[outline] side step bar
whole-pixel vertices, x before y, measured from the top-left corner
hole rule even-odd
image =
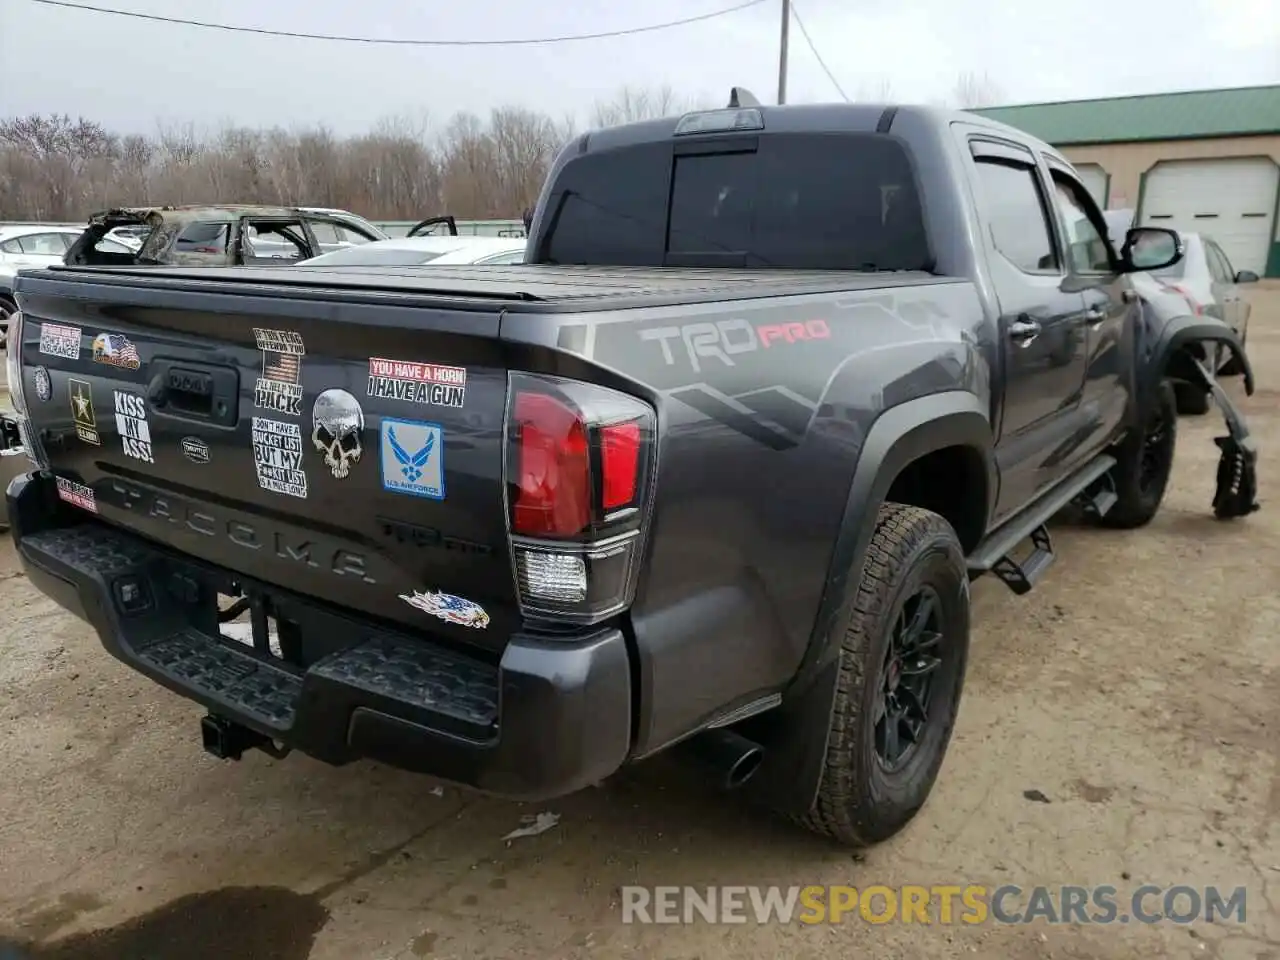
[[[1051,518],[1069,505],[1074,504],[1099,517],[1111,509],[1117,499],[1110,472],[1117,462],[1110,455],[1103,455],[1092,461],[1080,471],[1063,481],[1010,519],[980,543],[969,557],[967,563],[971,578],[992,572],[1016,594],[1021,595],[1030,591],[1043,577],[1055,559],[1050,535],[1046,525]],[[1013,551],[1029,538],[1033,547],[1023,560],[1014,560]]]

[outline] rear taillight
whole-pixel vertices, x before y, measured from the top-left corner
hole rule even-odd
[[[522,610],[527,617],[593,623],[622,611],[632,602],[651,497],[657,415],[649,403],[610,389],[571,380],[522,374],[510,375],[505,470],[514,571]]]
[[[23,317],[21,311],[15,311],[7,319],[6,350],[6,372],[10,398],[25,454],[34,466],[40,469],[47,469],[47,461],[42,447],[31,428],[22,367]],[[0,489],[0,497],[5,492]]]

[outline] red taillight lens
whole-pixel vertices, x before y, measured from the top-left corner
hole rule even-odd
[[[514,533],[527,536],[571,536],[584,530],[590,523],[590,470],[586,426],[574,410],[548,394],[520,393],[515,399],[513,417],[517,448],[515,478],[518,492],[513,506],[512,527]]]
[[[640,422],[631,422],[605,426],[600,429],[602,473],[602,495],[603,507],[606,511],[631,506],[636,499],[642,437]]]
[[[628,608],[637,590],[640,558],[653,504],[658,411],[641,399],[604,386],[559,377],[513,372],[508,378],[508,411],[504,476],[510,504],[509,527],[514,579],[521,611],[525,617],[584,624],[597,623]]]

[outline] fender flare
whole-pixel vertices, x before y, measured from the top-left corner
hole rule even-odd
[[[810,810],[820,786],[839,672],[840,649],[880,507],[900,471],[911,462],[931,452],[952,446],[971,446],[982,452],[987,468],[986,513],[989,518],[999,486],[994,461],[994,433],[986,407],[977,396],[966,391],[947,391],[911,400],[883,412],[871,425],[856,465],[806,654],[779,707],[761,716],[744,731],[755,736],[765,750],[761,768],[744,789],[768,805],[800,815]]]
[[[1177,351],[1191,343],[1206,341],[1214,341],[1228,345],[1239,362],[1243,376],[1246,395],[1252,396],[1255,388],[1254,373],[1244,347],[1235,331],[1221,321],[1213,318],[1181,315],[1169,319],[1160,331],[1140,373],[1141,394],[1144,402],[1153,395]]]

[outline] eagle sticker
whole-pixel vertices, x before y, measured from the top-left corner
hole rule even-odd
[[[488,627],[491,618],[479,604],[461,597],[437,591],[414,591],[410,594],[402,594],[398,597],[415,608],[432,615],[448,623],[474,629],[484,629]]]

